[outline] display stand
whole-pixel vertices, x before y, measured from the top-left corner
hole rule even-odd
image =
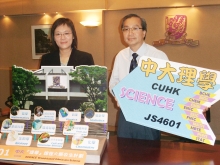
[[[69,164],[80,165],[86,163],[94,163],[99,164],[103,153],[106,147],[108,134],[107,129],[108,121],[107,98],[107,68],[100,66],[79,66],[75,68],[68,66],[46,66],[34,72],[20,67],[12,66],[12,73],[13,99],[14,103],[10,111],[10,118],[3,121],[1,132],[4,133],[0,142],[0,160],[14,162],[21,162],[38,164],[42,163],[53,164]],[[24,108],[24,104],[29,107]]]

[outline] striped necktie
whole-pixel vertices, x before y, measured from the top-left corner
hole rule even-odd
[[[139,54],[134,53],[132,54],[133,58],[131,61],[129,73],[132,71],[136,68],[138,64],[136,59],[138,55]]]

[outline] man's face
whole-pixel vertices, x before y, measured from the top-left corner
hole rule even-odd
[[[146,32],[141,29],[142,28],[141,24],[141,20],[139,18],[135,17],[132,17],[125,20],[124,23],[122,31],[123,31],[124,40],[129,46],[133,51],[137,51],[143,43],[143,42]]]

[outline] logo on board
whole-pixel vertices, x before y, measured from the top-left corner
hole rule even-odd
[[[157,41],[153,41],[153,45],[156,46],[161,46],[165,44],[174,44],[176,45],[185,44],[189,46],[198,46],[200,41],[191,39],[186,39],[187,33],[186,34],[187,23],[187,19],[186,15],[168,15],[170,16],[166,16],[165,21],[165,25],[166,31],[165,35],[166,37],[165,39],[161,39]]]

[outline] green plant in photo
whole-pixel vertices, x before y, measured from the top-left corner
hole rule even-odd
[[[25,108],[25,104],[27,101],[31,101],[33,100],[33,96],[37,93],[39,93],[42,91],[37,89],[36,88],[35,86],[40,83],[39,79],[35,76],[34,76],[33,72],[26,70],[20,67],[16,67],[15,65],[13,66],[12,67],[12,90],[13,94],[12,95],[13,105],[20,107],[20,109],[24,109]]]
[[[106,67],[94,66],[78,66],[75,71],[69,73],[72,78],[72,81],[79,84],[88,97],[88,102],[94,103],[94,110],[97,111],[106,111],[107,109],[107,69]],[[83,111],[86,109],[84,104],[81,104],[80,107],[81,111]]]

